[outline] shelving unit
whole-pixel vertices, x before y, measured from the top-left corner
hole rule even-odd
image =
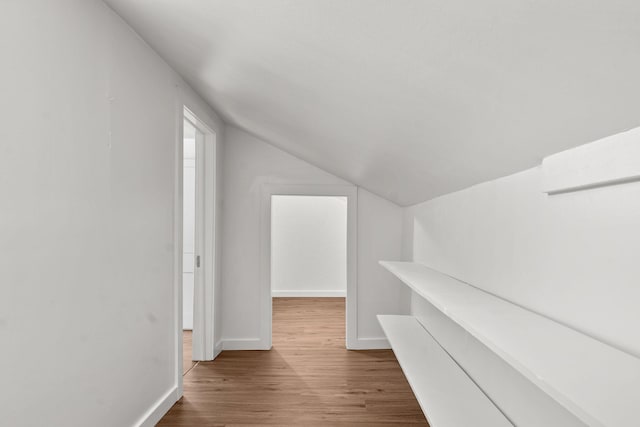
[[[438,344],[413,316],[379,315],[378,319],[387,337],[411,387],[431,427],[452,427],[467,426],[490,427],[513,426],[487,397],[455,362]]]
[[[382,265],[406,284],[418,295],[426,300],[460,326],[588,426],[626,426],[638,424],[637,408],[640,403],[640,359],[563,325],[485,292],[425,266],[416,263],[380,261]]]

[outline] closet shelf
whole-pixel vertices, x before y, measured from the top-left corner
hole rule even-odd
[[[418,263],[381,261],[380,264],[406,284],[418,295],[430,303],[504,360],[520,373],[589,426],[625,426],[638,424],[637,409],[640,402],[640,359],[568,327],[464,283],[451,277]]]
[[[436,427],[483,426],[492,427],[513,426],[488,398],[446,352],[439,345],[413,316],[379,315],[378,319],[386,335],[406,377],[430,425]]]

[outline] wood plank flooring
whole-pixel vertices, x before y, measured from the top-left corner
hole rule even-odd
[[[184,396],[157,425],[164,426],[254,426],[258,425],[281,426],[424,426],[428,425],[391,350],[347,351],[344,344],[344,319],[345,313],[344,298],[273,298],[273,348],[269,351],[224,351],[214,362],[201,362],[184,377]]]
[[[187,373],[194,365],[195,367],[196,362],[192,361],[192,330],[184,330],[183,333],[183,375]]]

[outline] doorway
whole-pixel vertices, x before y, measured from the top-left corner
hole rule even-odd
[[[272,345],[274,304],[278,304],[276,310],[287,305],[292,306],[309,305],[314,298],[319,303],[330,303],[335,307],[342,307],[337,312],[341,312],[344,320],[341,337],[342,348],[357,348],[356,264],[357,188],[352,186],[283,185],[268,184],[264,186],[261,226],[261,256],[262,298],[263,303],[261,340],[263,349],[270,349]],[[301,298],[296,301],[286,301],[287,298]]]
[[[194,309],[195,301],[194,294],[196,278],[196,256],[195,244],[196,228],[196,139],[202,140],[203,136],[202,132],[193,125],[190,121],[185,118],[183,125],[183,244],[182,296],[183,302],[183,375],[189,372],[195,365],[193,354],[193,341]]]
[[[347,198],[343,196],[311,196],[273,195],[271,202],[271,271],[273,342],[276,349],[329,345],[345,348],[345,306],[347,275]]]
[[[197,362],[214,359],[214,298],[215,258],[216,190],[215,173],[216,134],[185,107],[182,124],[182,143],[180,147],[179,189],[180,221],[178,229],[180,275],[178,294],[178,334],[177,339],[179,352],[176,372],[179,376],[179,385],[183,376],[196,366]]]

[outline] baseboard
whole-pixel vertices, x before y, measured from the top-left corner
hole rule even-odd
[[[222,341],[222,350],[268,350],[270,349],[261,339],[257,338],[250,339],[226,339]]]
[[[346,291],[340,290],[272,290],[272,297],[346,297]]]
[[[249,339],[226,339],[216,345],[216,350],[221,343],[222,346],[222,350],[269,350],[270,348],[265,341],[258,338],[253,338]],[[358,338],[355,342],[350,344],[348,347],[349,350],[366,350],[387,349],[391,349],[391,346],[386,338]]]
[[[386,349],[390,349],[391,347],[387,339],[385,338],[359,338],[355,340],[355,343],[351,343],[348,348],[350,350],[369,350]]]
[[[222,352],[223,348],[223,341],[219,341],[215,344],[214,349],[214,359]]]
[[[166,393],[145,413],[135,425],[138,427],[154,427],[160,420],[171,408],[176,401],[177,403],[178,397],[177,386],[175,386]]]

